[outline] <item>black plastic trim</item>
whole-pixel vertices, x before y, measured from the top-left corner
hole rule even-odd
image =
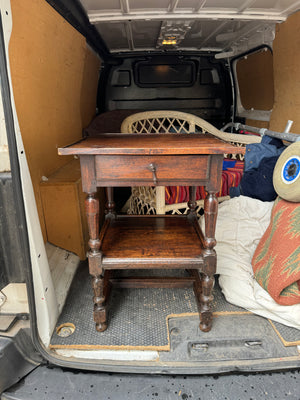
[[[31,360],[30,352],[33,352],[31,340],[27,335],[24,330],[21,329],[18,333],[15,338],[4,337],[0,337],[0,393],[19,381],[22,377],[26,375],[38,366],[40,362],[35,362]],[[27,354],[23,353],[25,349]]]
[[[15,198],[12,187],[12,176],[10,172],[0,173],[0,267],[0,289],[7,285],[9,283],[21,283],[25,282],[25,275],[23,265],[23,256],[19,238],[19,230],[15,227],[19,225],[15,207]]]
[[[88,43],[99,55],[104,61],[109,57],[110,53],[105,43],[98,32],[96,28],[90,23],[85,11],[81,4],[79,0],[46,0],[57,12],[77,30],[84,36],[85,36]]]

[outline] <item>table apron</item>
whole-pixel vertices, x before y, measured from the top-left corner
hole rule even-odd
[[[204,156],[191,155],[163,156],[135,156],[130,155],[120,156],[102,156],[95,156],[95,166],[97,185],[101,185],[105,181],[110,181],[114,186],[119,179],[129,183],[135,182],[139,184],[146,185],[173,183],[179,182],[183,183],[188,180],[196,182],[206,182],[209,178],[209,168],[211,157],[206,155]]]

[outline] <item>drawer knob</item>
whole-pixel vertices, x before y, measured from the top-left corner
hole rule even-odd
[[[153,182],[155,186],[157,183],[156,169],[156,165],[154,163],[150,163],[148,167],[148,169],[152,172],[153,178]]]

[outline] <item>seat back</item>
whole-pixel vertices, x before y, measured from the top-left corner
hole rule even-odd
[[[204,132],[195,122],[196,117],[190,114],[181,112],[166,110],[161,110],[157,111],[151,111],[134,114],[126,118],[121,125],[121,133],[127,133],[183,133]]]
[[[209,133],[227,142],[230,142],[238,146],[254,143],[258,143],[261,141],[261,137],[253,135],[247,135],[223,132],[201,118],[191,114],[187,113],[168,110],[158,110],[156,111],[150,111],[142,112],[131,115],[124,119],[121,126],[121,133],[184,133]]]
[[[187,134],[198,133],[209,133],[220,139],[238,146],[244,146],[249,143],[261,142],[261,138],[257,136],[238,134],[234,134],[220,131],[208,122],[197,116],[187,113],[168,110],[159,110],[155,111],[149,111],[133,114],[124,119],[121,126],[121,133],[143,134],[148,133],[183,133]],[[133,187],[128,213],[133,214],[152,214],[150,213],[164,214],[168,211],[180,214],[180,209],[184,208],[187,212],[186,203],[167,205],[165,203],[165,188],[160,186],[154,187]],[[235,159],[243,159],[243,154],[234,154],[225,156]],[[203,200],[201,200],[201,207],[203,206]],[[199,201],[197,207],[200,207]]]

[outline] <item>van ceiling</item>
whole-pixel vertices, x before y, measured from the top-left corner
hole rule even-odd
[[[111,53],[122,53],[126,52],[172,50],[201,51],[218,53],[219,58],[233,56],[263,44],[271,46],[275,32],[275,24],[285,21],[289,15],[300,9],[300,1],[283,0],[152,0],[80,0],[91,24],[93,24]]]

